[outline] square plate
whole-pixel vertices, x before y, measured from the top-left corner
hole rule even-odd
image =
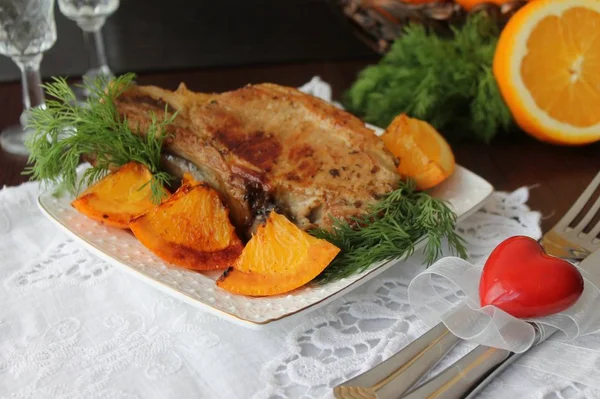
[[[38,202],[43,213],[77,241],[82,243],[89,251],[108,262],[115,265],[148,283],[199,308],[247,327],[259,328],[309,312],[356,288],[397,263],[397,260],[372,265],[369,269],[347,278],[321,285],[310,284],[289,293],[277,296],[256,298],[232,294],[216,286],[215,282],[221,271],[200,273],[168,264],[154,255],[147,249],[128,231],[105,226],[78,213],[70,204],[74,197],[65,195],[57,199],[50,191],[39,195]],[[493,187],[482,178],[464,168],[457,166],[455,173],[443,183],[431,190],[431,195],[448,201],[460,220],[478,209],[486,198],[493,192]]]

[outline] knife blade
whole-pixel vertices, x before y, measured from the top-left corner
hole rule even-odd
[[[461,340],[449,331],[441,322],[396,354],[373,368],[358,376],[353,378],[334,388],[334,396],[341,399],[358,398],[370,398],[387,399],[398,398],[412,387],[454,347]]]

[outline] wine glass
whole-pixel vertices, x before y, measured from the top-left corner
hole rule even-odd
[[[101,30],[106,20],[119,6],[119,0],[58,0],[60,11],[68,18],[76,22],[83,31],[85,45],[88,51],[89,63],[89,69],[83,76],[83,83],[89,83],[94,82],[98,77],[107,83],[112,76],[112,73],[108,65]],[[78,93],[81,100],[88,96],[89,92]]]
[[[0,144],[4,150],[10,153],[27,156],[28,152],[24,144],[26,137],[32,132],[25,127],[30,107],[44,107],[44,94],[40,85],[41,81],[39,69],[43,53],[52,47],[56,40],[56,29],[54,17],[54,0],[1,0],[0,5],[0,53],[9,57],[20,67],[23,98],[23,111],[20,118],[21,124],[7,128],[0,135]]]

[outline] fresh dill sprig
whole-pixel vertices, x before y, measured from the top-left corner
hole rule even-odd
[[[341,249],[340,253],[328,267],[317,277],[317,281],[326,282],[349,276],[364,270],[373,264],[398,258],[405,259],[413,254],[417,245],[426,239],[425,246],[423,250],[428,264],[432,263],[442,255],[442,240],[446,238],[451,251],[462,257],[467,257],[463,239],[454,231],[456,216],[444,201],[432,197],[424,192],[416,192],[413,181],[401,182],[399,188],[391,192],[370,208],[367,214],[356,218],[349,222],[339,219],[335,220],[333,229],[329,231],[322,229],[316,229],[309,232],[314,236],[329,241]]]
[[[421,24],[409,24],[377,65],[370,66],[360,72],[359,77],[345,94],[343,101],[345,108],[361,117],[366,121],[385,128],[399,113],[405,113],[412,117],[428,121],[450,139],[472,139],[488,142],[498,133],[511,131],[514,127],[513,118],[500,93],[492,72],[492,63],[500,30],[496,21],[483,13],[477,13],[468,17],[464,25],[452,28],[452,35],[442,37],[430,31]]]
[[[77,106],[75,95],[64,78],[54,78],[52,82],[43,86],[49,97],[44,108],[32,109],[27,125],[35,131],[26,144],[30,152],[29,161],[30,165],[24,173],[32,175],[33,179],[47,183],[58,184],[58,191],[64,190],[76,194],[82,187],[91,184],[104,176],[112,169],[123,165],[131,161],[136,161],[146,166],[152,174],[150,182],[153,202],[159,203],[165,194],[161,187],[169,181],[170,176],[159,168],[162,144],[167,136],[165,128],[174,120],[176,114],[168,115],[166,111],[164,119],[158,120],[154,115],[146,135],[135,134],[129,127],[128,122],[119,116],[114,100],[132,84],[135,74],[127,74],[115,78],[106,88],[103,79],[97,79],[86,87],[91,93],[85,107]],[[80,181],[77,175],[77,168],[83,155],[94,157],[94,165],[85,171]]]

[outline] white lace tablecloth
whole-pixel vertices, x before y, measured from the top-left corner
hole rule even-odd
[[[408,283],[423,267],[419,259],[398,265],[361,288],[296,322],[263,331],[251,331],[209,315],[170,297],[91,255],[56,229],[36,208],[38,185],[29,183],[16,188],[5,188],[0,193],[0,398],[274,398],[315,398],[332,396],[332,387],[389,357],[424,332],[424,327],[411,312],[406,293]],[[484,208],[459,225],[459,229],[467,240],[472,263],[482,263],[493,247],[506,237],[514,235],[540,236],[539,213],[530,211],[526,205],[528,189],[520,189],[513,193],[497,193],[486,203]],[[599,398],[599,390],[536,371],[527,363],[527,355],[484,390],[482,398]],[[455,349],[446,362],[454,361],[472,347],[466,343]]]

